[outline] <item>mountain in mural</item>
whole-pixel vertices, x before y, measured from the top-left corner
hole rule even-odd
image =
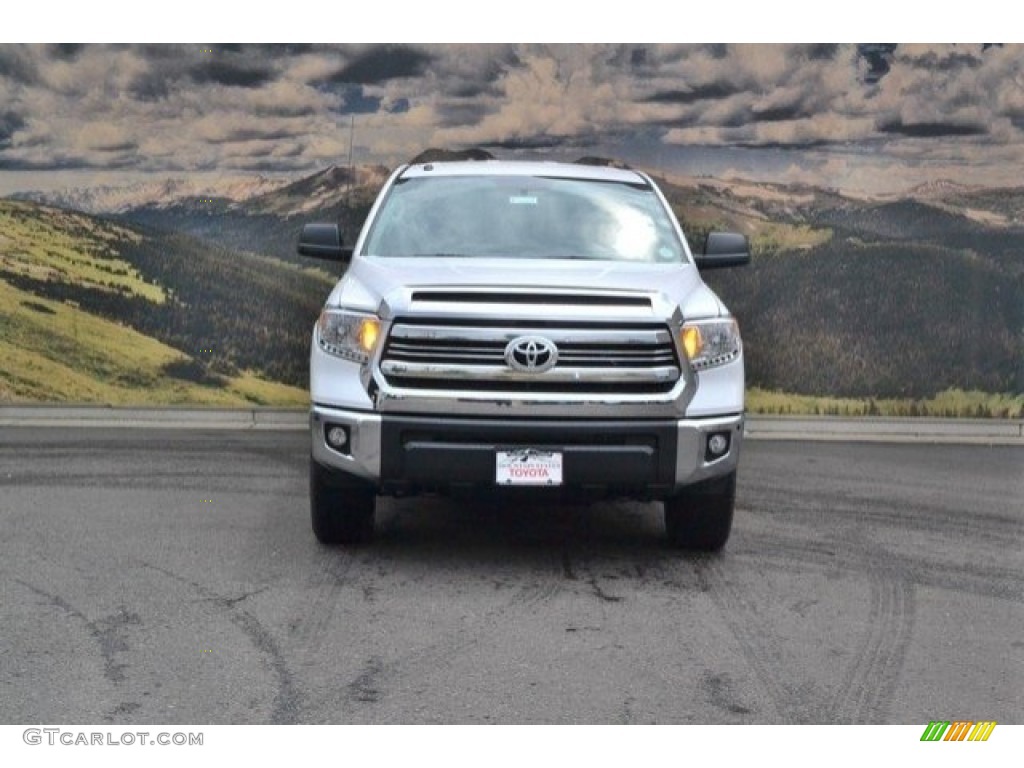
[[[25,201],[0,201],[0,401],[51,401],[117,403],[194,403],[232,405],[307,403],[306,386],[309,334],[331,280],[321,272],[299,269],[274,259],[238,253],[179,234],[163,233]]]
[[[237,203],[269,193],[287,184],[286,180],[257,176],[223,179],[202,183],[191,178],[174,178],[124,185],[100,185],[45,192],[23,192],[11,197],[62,208],[95,214],[116,214],[147,207],[165,207],[197,201],[217,199],[227,204]]]
[[[673,176],[657,178],[696,249],[713,229],[739,230],[750,236],[755,259],[747,269],[709,273],[706,277],[743,323],[750,386],[799,394],[873,398],[925,399],[952,388],[1024,395],[1024,188],[993,189],[949,183],[926,184],[898,197],[853,197],[817,187]],[[340,220],[351,242],[389,171],[376,165],[351,169],[336,167],[239,197],[181,196],[179,187],[167,186],[167,195],[125,208],[127,196],[105,191],[107,201],[121,201],[91,227],[118,227],[128,233],[116,248],[130,268],[175,299],[165,307],[121,291],[102,295],[54,274],[12,270],[8,246],[0,278],[31,297],[70,302],[138,330],[183,351],[220,345],[221,355],[206,368],[254,371],[273,380],[304,387],[308,331],[337,267],[318,265],[320,272],[294,254],[300,225],[313,220]],[[204,325],[182,310],[207,306],[210,320]],[[25,209],[46,223],[57,214],[38,206]],[[434,149],[429,161],[442,162],[450,156]],[[586,162],[615,163],[591,156]]]

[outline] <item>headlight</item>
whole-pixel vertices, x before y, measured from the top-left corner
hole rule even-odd
[[[719,319],[686,323],[681,331],[681,342],[693,369],[698,371],[726,364],[736,359],[741,352],[741,342],[738,325],[733,318],[723,320]]]
[[[317,325],[317,341],[321,349],[329,354],[362,364],[368,361],[375,348],[380,335],[380,320],[374,316],[333,309],[323,309]]]

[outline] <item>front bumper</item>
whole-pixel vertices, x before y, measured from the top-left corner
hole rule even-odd
[[[694,419],[614,420],[508,419],[386,415],[313,405],[310,416],[313,459],[321,465],[349,473],[375,484],[381,493],[411,493],[459,490],[486,490],[495,488],[495,451],[513,448],[542,448],[563,453],[563,489],[642,498],[662,498],[687,485],[730,473],[736,468],[743,437],[743,414]],[[326,443],[326,430],[334,425],[346,428],[349,438],[344,448],[337,451]],[[707,453],[708,438],[714,434],[727,435],[728,450],[714,458]]]

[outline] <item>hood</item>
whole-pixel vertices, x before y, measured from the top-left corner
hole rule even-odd
[[[375,311],[382,302],[411,290],[456,288],[461,289],[507,287],[511,289],[613,292],[655,294],[668,304],[681,307],[685,319],[707,318],[727,314],[727,310],[714,293],[702,282],[695,265],[553,260],[489,259],[355,258],[347,272],[328,298],[328,305]]]

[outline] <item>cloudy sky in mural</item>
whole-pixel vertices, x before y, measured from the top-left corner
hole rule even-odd
[[[937,178],[992,185],[1017,185],[1024,162],[1024,46],[760,45],[255,45],[25,46],[0,44],[0,191],[132,179],[145,175],[310,173],[347,160],[353,114],[355,161],[394,165],[429,147],[483,147],[501,156],[534,155],[565,159],[597,153],[673,173],[731,175],[775,181],[802,181],[854,190],[886,191]]]

